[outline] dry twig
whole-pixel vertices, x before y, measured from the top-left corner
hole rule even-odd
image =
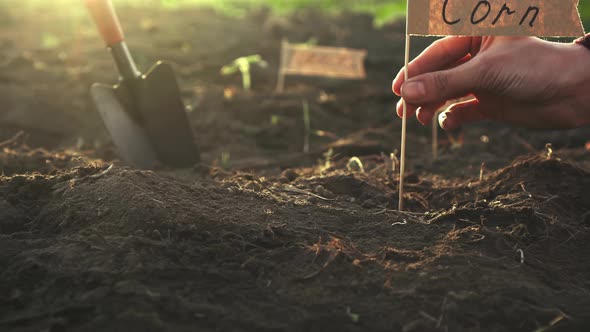
[[[21,139],[24,135],[24,131],[20,131],[17,133],[11,138],[5,141],[1,142],[0,143],[0,148],[8,147],[9,146],[17,143],[19,139]]]
[[[308,191],[291,186],[285,186],[287,187],[283,188],[283,191],[294,193],[307,195],[326,201],[334,201],[337,199],[329,199],[318,195]]]

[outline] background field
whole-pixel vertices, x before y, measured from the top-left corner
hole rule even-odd
[[[115,4],[122,5],[156,7],[166,9],[174,9],[184,7],[206,7],[213,8],[227,15],[240,16],[254,9],[262,7],[268,7],[279,13],[286,13],[305,8],[312,8],[326,12],[335,13],[345,11],[368,13],[374,16],[376,25],[384,24],[405,15],[406,0],[365,0],[361,1],[353,0],[115,0]],[[76,11],[80,11],[79,0],[57,0],[49,2],[44,0],[25,0],[24,2],[29,4],[32,10],[49,6],[64,6]],[[579,8],[583,22],[590,23],[590,0],[580,0]],[[9,6],[11,2],[16,0],[6,0],[2,2]]]

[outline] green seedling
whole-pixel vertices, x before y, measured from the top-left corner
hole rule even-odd
[[[310,110],[309,103],[306,99],[303,102],[303,111],[304,133],[304,141],[303,152],[305,153],[309,153],[310,149],[311,122],[310,117]]]
[[[324,160],[322,167],[321,165],[319,170],[321,174],[322,173],[332,167],[332,159],[334,156],[334,152],[332,148],[331,148],[323,154],[325,161]]]
[[[360,315],[353,312],[352,313],[352,309],[349,307],[346,308],[346,313],[351,320],[352,322],[356,324],[359,323],[360,317]]]
[[[351,157],[346,166],[349,172],[353,172],[357,171],[361,173],[365,173],[365,170],[362,161],[357,157]]]
[[[551,143],[547,143],[545,147],[546,149],[546,159],[551,159],[553,155],[553,148]]]
[[[221,154],[220,161],[220,165],[222,168],[227,170],[230,169],[231,165],[231,156],[230,152],[222,152]]]
[[[280,115],[272,114],[270,119],[272,127],[273,126],[278,126],[281,120],[281,119]]]
[[[398,151],[396,149],[394,152],[390,154],[391,168],[392,172],[396,172],[400,162],[397,156]]]
[[[259,55],[249,55],[251,56],[241,57],[236,59],[231,63],[227,65],[222,67],[221,74],[225,76],[232,75],[239,72],[242,76],[242,86],[245,91],[249,91],[251,88],[251,69],[252,65],[256,65],[262,68],[266,68],[269,64]]]
[[[476,195],[475,203],[478,203],[479,199],[479,191],[481,188],[482,182],[483,182],[485,167],[485,162],[482,162],[480,168],[479,180]]]

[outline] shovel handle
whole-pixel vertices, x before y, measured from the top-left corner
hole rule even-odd
[[[86,4],[97,26],[104,41],[108,47],[115,45],[124,41],[123,31],[111,0],[85,0]]]

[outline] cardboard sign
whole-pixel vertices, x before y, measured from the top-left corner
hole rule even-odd
[[[279,69],[279,77],[277,89],[281,93],[284,88],[284,79],[286,75],[292,75],[313,76],[348,79],[362,79],[366,78],[366,72],[364,66],[364,61],[367,54],[367,50],[357,50],[345,48],[314,46],[291,44],[285,41],[282,43],[281,56],[281,66]]]
[[[409,18],[408,35],[434,35],[438,36],[451,35],[478,36],[533,36],[556,37],[579,37],[585,34],[577,8],[578,0],[436,0],[408,0],[408,14]]]

